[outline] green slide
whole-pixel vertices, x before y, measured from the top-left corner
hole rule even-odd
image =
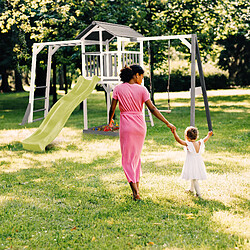
[[[94,89],[97,83],[101,79],[95,76],[90,80],[85,79],[84,77],[80,76],[77,81],[77,83],[74,87],[68,94],[61,98],[55,103],[51,109],[48,114],[39,127],[31,136],[22,141],[23,147],[25,149],[35,151],[44,151],[46,146],[54,140],[62,129],[73,111],[83,100],[87,98]]]

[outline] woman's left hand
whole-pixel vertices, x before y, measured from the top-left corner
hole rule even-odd
[[[176,128],[173,124],[169,123],[167,126],[170,128],[171,132],[175,132],[174,131]]]
[[[108,126],[111,128],[113,127],[114,121],[113,119],[112,119],[109,124]]]

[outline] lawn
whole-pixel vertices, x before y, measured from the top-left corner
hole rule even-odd
[[[63,129],[54,142],[43,153],[24,151],[20,142],[37,129],[40,123],[29,124],[24,127],[18,125],[22,120],[28,100],[28,93],[0,94],[0,249],[65,249],[140,249],[250,249],[249,190],[250,183],[249,166],[249,126],[250,122],[249,115],[250,100],[248,91],[233,95],[226,95],[223,91],[217,90],[215,95],[208,95],[212,121],[215,135],[206,143],[206,150],[203,156],[208,174],[208,180],[200,182],[203,199],[198,199],[183,192],[190,184],[179,178],[185,156],[183,148],[175,142],[170,130],[162,123],[154,119],[155,127],[149,126],[142,154],[142,163],[143,173],[140,192],[143,199],[140,203],[132,200],[130,189],[121,166],[121,156],[119,146],[119,138],[86,134],[82,133],[83,124],[82,111],[76,108]],[[164,115],[177,127],[177,131],[183,139],[183,133],[189,122],[189,98],[171,98],[172,113]],[[89,126],[102,125],[106,120],[106,115],[104,94],[97,92],[90,95],[88,102]],[[199,129],[201,138],[206,136],[207,132],[205,112],[202,97],[197,97],[196,102],[196,125]],[[166,100],[157,99],[158,107],[166,106]]]

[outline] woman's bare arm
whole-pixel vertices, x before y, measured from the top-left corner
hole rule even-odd
[[[145,103],[148,108],[153,115],[160,120],[166,124],[171,130],[172,132],[175,127],[175,126],[168,121],[160,112],[153,104],[151,100],[150,99],[145,102]]]
[[[184,140],[180,139],[176,131],[176,129],[175,129],[172,131],[175,139],[178,143],[182,145],[187,146],[187,144]]]
[[[115,111],[117,104],[118,100],[116,99],[112,99],[111,105],[109,113],[109,126],[112,126],[112,122]]]

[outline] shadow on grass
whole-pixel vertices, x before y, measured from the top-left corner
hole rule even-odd
[[[201,199],[197,199],[195,196],[193,199],[193,202],[199,206],[200,208],[205,209],[206,209],[212,213],[212,212],[217,211],[230,211],[231,207],[227,206],[221,202],[215,200]]]

